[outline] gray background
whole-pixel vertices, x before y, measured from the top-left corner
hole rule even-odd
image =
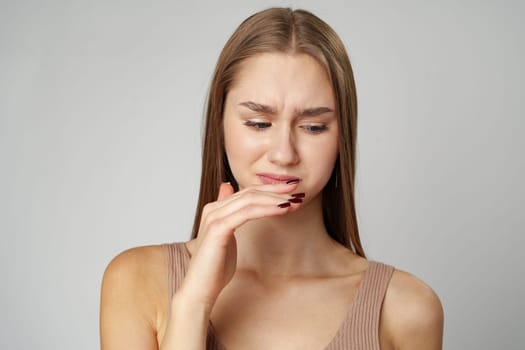
[[[363,240],[369,256],[413,273],[435,288],[446,310],[445,349],[523,349],[525,345],[524,325],[523,200],[524,156],[524,29],[525,5],[517,1],[311,1],[265,2],[223,1],[215,3],[160,1],[13,1],[0,2],[0,311],[0,349],[93,349],[98,347],[99,290],[103,270],[113,256],[131,246],[188,240],[196,201],[200,168],[200,140],[203,105],[214,64],[223,44],[243,18],[270,5],[283,5],[309,9],[331,24],[346,43],[355,71],[359,98],[358,212]]]

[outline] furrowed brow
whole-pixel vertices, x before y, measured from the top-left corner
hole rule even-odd
[[[277,114],[276,113],[275,109],[269,106],[251,101],[246,101],[238,104],[245,107],[255,112],[273,115]]]
[[[315,108],[311,108],[303,110],[298,113],[298,116],[305,117],[318,116],[327,113],[333,112],[333,109],[326,107],[317,107]]]
[[[259,103],[251,101],[247,101],[238,104],[256,112],[271,115],[276,115],[277,113],[273,107]],[[327,113],[333,112],[333,109],[326,107],[317,107],[313,108],[309,108],[297,112],[297,116],[304,117],[309,117],[318,116]]]

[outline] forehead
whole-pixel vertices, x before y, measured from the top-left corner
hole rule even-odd
[[[240,65],[228,94],[228,99],[248,99],[283,107],[289,104],[318,104],[333,105],[334,101],[333,91],[327,71],[316,59],[309,55],[305,54],[264,53],[245,59]]]

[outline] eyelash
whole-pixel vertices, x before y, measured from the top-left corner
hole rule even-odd
[[[248,120],[249,121],[245,121],[244,124],[245,125],[254,129],[257,131],[261,131],[271,126],[271,123],[267,122],[259,122]]]
[[[272,125],[270,122],[263,122],[251,121],[249,120],[244,122],[244,126],[245,125],[254,129],[259,132],[264,130],[268,128]],[[300,127],[312,134],[318,134],[328,130],[328,129],[327,125],[321,124],[317,124],[313,125],[304,125]]]
[[[326,125],[322,124],[318,125],[308,125],[302,126],[302,128],[313,134],[318,134],[328,130],[328,127]]]

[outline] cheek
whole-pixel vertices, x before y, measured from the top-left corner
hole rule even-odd
[[[246,126],[239,124],[229,123],[225,121],[224,128],[225,149],[231,168],[235,175],[237,169],[237,165],[239,165],[239,169],[246,165],[245,163],[249,162],[257,157],[262,147],[260,138],[255,137],[246,131]]]
[[[328,137],[320,141],[314,142],[305,142],[302,148],[303,160],[310,159],[307,161],[316,163],[320,165],[328,165],[332,163],[336,160],[338,153],[338,143],[336,138]]]
[[[302,158],[303,162],[308,163],[305,167],[315,175],[314,178],[316,183],[320,186],[324,186],[329,179],[338,156],[338,140],[335,138],[328,138],[320,142],[309,143],[305,145],[302,150]]]
[[[323,174],[324,182],[327,183],[331,175],[337,159],[338,155],[338,147],[331,147],[329,152],[323,155],[319,161],[319,168],[323,170]]]

